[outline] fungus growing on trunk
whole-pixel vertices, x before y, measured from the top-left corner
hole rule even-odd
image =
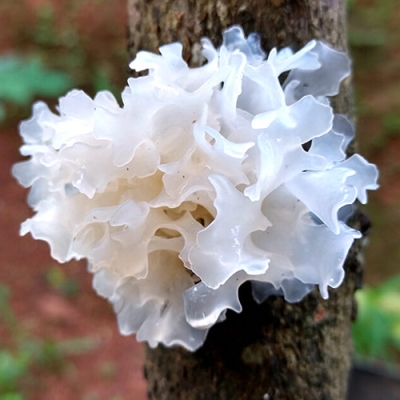
[[[193,352],[202,345],[211,326],[225,318],[226,310],[242,311],[237,292],[242,282],[251,281],[255,300],[261,302],[271,294],[282,294],[288,302],[298,302],[318,284],[322,298],[328,298],[328,287],[337,288],[344,278],[343,264],[351,244],[362,235],[345,224],[355,200],[367,202],[366,190],[377,189],[377,168],[356,154],[346,159],[345,149],[353,137],[353,127],[344,115],[334,115],[328,97],[338,93],[340,84],[351,72],[348,56],[318,41],[312,41],[295,54],[288,48],[271,51],[267,57],[260,47],[259,38],[255,33],[246,38],[241,28],[234,26],[225,31],[222,46],[216,50],[207,38],[202,41],[205,66],[190,69],[181,56],[182,46],[178,43],[161,46],[159,55],[141,51],[129,66],[138,71],[149,70],[149,75],[130,79],[122,94],[123,108],[109,92],[99,92],[93,100],[81,91],[75,89],[59,100],[58,115],[41,102],[34,104],[32,119],[21,123],[22,154],[31,158],[14,166],[13,174],[24,187],[31,187],[28,202],[36,214],[22,224],[21,234],[31,233],[34,238],[48,241],[55,260],[87,259],[97,292],[113,303],[121,332],[125,334],[137,333],[137,339],[146,341],[153,347],[160,343],[167,346],[180,345]],[[284,72],[287,76],[282,85],[280,77]]]

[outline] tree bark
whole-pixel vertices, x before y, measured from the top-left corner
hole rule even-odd
[[[346,279],[339,289],[331,291],[329,300],[324,301],[315,290],[300,303],[290,305],[281,297],[272,297],[259,306],[254,302],[247,283],[239,290],[244,312],[237,314],[228,311],[227,320],[212,327],[204,345],[194,354],[180,348],[146,348],[145,375],[148,381],[148,399],[223,400],[265,399],[276,400],[293,400],[297,399],[334,400],[345,399],[351,358],[351,322],[355,313],[354,292],[359,286],[362,269],[360,253],[363,241],[355,241],[345,265]],[[347,50],[345,0],[128,0],[129,18],[129,51],[132,58],[138,50],[156,51],[160,45],[174,41],[183,42],[183,56],[192,67],[202,63],[200,39],[206,36],[217,46],[221,43],[222,31],[234,24],[242,25],[246,34],[257,32],[261,35],[263,49],[268,52],[272,47],[290,46],[295,50],[314,38],[321,39],[342,50]],[[352,116],[353,110],[349,78],[343,85],[341,93],[333,100],[334,111]],[[358,211],[353,220],[352,226],[363,231],[369,225]]]

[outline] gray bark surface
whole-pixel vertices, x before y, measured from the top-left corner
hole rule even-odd
[[[362,241],[355,241],[345,265],[346,279],[339,289],[331,291],[329,300],[323,300],[315,290],[300,303],[290,304],[280,297],[272,297],[259,306],[253,301],[248,285],[242,285],[240,295],[244,310],[239,314],[228,312],[227,321],[213,326],[204,345],[195,354],[179,348],[146,348],[145,375],[148,381],[148,399],[161,400],[243,400],[247,399],[292,400],[345,400],[351,356],[351,322],[355,314],[354,292],[359,286],[362,272],[361,253]],[[274,47],[290,46],[296,50],[313,38],[321,39],[339,49],[346,50],[345,0],[170,0],[128,0],[129,18],[129,39],[128,48],[132,59],[138,50],[156,51],[160,45],[174,41],[182,41],[184,58],[193,66],[199,65],[200,38],[207,36],[217,45],[221,44],[221,33],[232,24],[241,24],[246,34],[257,32],[261,35],[263,49],[267,51]],[[350,84],[348,79],[333,103],[336,112],[353,115]],[[352,226],[363,231],[368,228],[368,220],[359,212],[354,216]]]

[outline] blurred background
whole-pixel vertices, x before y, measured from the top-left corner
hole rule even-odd
[[[32,214],[26,203],[27,191],[17,185],[10,175],[11,165],[21,159],[18,150],[21,143],[18,133],[18,122],[31,116],[31,104],[39,98],[53,105],[57,103],[57,98],[73,87],[82,88],[90,95],[106,88],[118,95],[125,85],[127,73],[126,31],[127,17],[126,0],[0,0],[0,228],[0,400],[67,400],[71,399],[94,400],[145,399],[145,383],[142,377],[143,348],[131,337],[121,337],[117,330],[115,316],[109,304],[95,295],[84,263],[72,262],[62,267],[50,258],[47,243],[33,240],[30,236],[19,238],[19,224]],[[380,190],[370,195],[367,211],[373,222],[369,245],[366,251],[365,288],[357,294],[359,302],[359,319],[353,330],[355,342],[355,358],[363,362],[373,360],[391,369],[400,363],[400,111],[400,0],[349,0],[349,38],[353,60],[355,92],[358,120],[358,137],[360,153],[380,168]]]

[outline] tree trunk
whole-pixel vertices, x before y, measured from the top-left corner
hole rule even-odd
[[[239,315],[229,311],[226,322],[217,324],[211,329],[204,345],[194,354],[180,348],[146,348],[145,374],[148,381],[149,399],[222,400],[259,399],[288,400],[303,399],[312,400],[345,399],[352,347],[351,338],[351,322],[355,313],[354,292],[359,285],[362,268],[359,255],[362,245],[362,241],[356,241],[351,250],[346,263],[346,280],[339,289],[331,291],[329,300],[324,301],[315,290],[298,304],[289,304],[281,297],[272,297],[259,306],[253,301],[248,284],[244,284],[239,293],[244,310]],[[178,40],[184,44],[184,58],[193,66],[199,65],[200,38],[207,36],[216,46],[221,43],[222,33],[226,28],[234,24],[242,25],[246,34],[257,32],[261,35],[263,49],[267,51],[273,47],[291,46],[295,50],[314,38],[321,39],[339,49],[346,51],[345,0],[129,0],[129,49],[132,59],[138,50],[148,50],[156,52],[160,45]],[[352,106],[350,85],[348,79],[333,104],[336,112],[352,115]],[[364,230],[362,213],[357,213],[352,224],[356,229]]]

